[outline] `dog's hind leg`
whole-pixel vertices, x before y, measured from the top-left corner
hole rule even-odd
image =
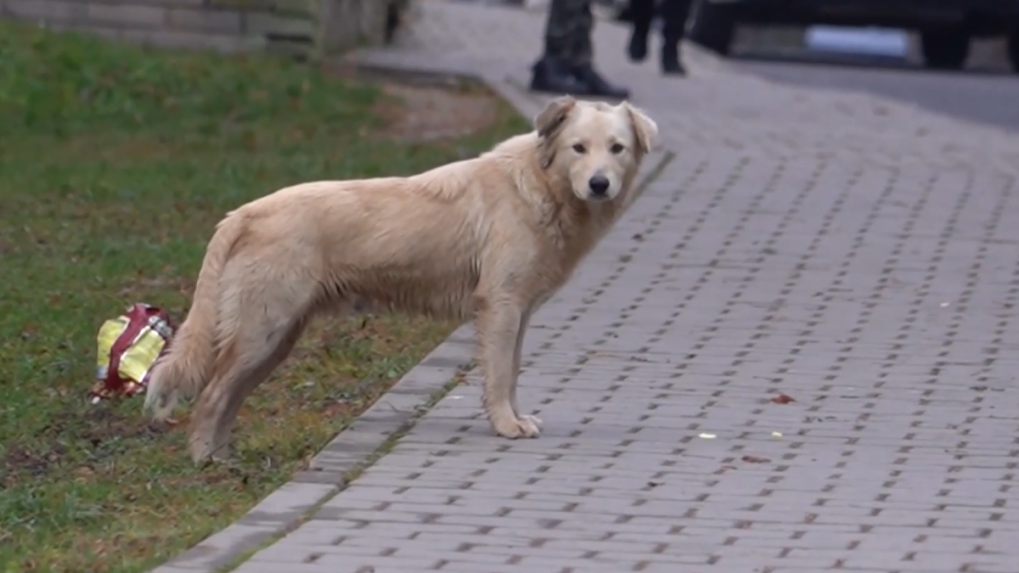
[[[514,407],[515,391],[519,362],[516,349],[522,326],[525,322],[525,310],[510,297],[486,298],[480,305],[476,321],[479,340],[479,357],[482,365],[484,378],[483,405],[495,433],[508,438],[537,437],[541,427],[528,417],[519,417]],[[519,343],[522,347],[522,338]]]
[[[227,313],[223,327],[228,331],[222,338],[222,347],[217,358],[210,383],[200,396],[193,412],[189,443],[192,458],[198,462],[214,457],[227,458],[230,435],[240,408],[246,397],[271,374],[290,353],[303,331],[309,316],[314,293],[294,288],[294,283],[270,279],[264,282],[246,282],[246,290],[223,302],[238,313]]]
[[[223,364],[223,376],[216,376],[196,406],[189,443],[192,457],[197,463],[212,458],[226,459],[229,455],[229,442],[241,405],[254,389],[266,380],[270,375],[288,356],[304,331],[303,322],[292,327],[275,348],[268,351],[266,355],[245,360],[235,360],[229,365]]]

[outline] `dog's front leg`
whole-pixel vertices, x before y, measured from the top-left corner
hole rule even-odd
[[[526,417],[521,414],[517,399],[517,392],[519,377],[521,373],[522,349],[525,335],[529,324],[530,312],[524,312],[521,318],[515,344],[513,370],[515,383],[513,385],[511,395],[511,404],[514,411],[519,417]]]
[[[516,409],[516,388],[523,334],[527,321],[527,312],[518,304],[506,299],[490,301],[482,307],[477,316],[477,329],[479,337],[480,355],[484,378],[483,405],[494,431],[501,436],[509,438],[537,437],[541,429],[540,421],[532,416],[520,416]]]
[[[524,339],[530,319],[530,312],[525,312],[521,319],[515,347],[514,358],[514,371],[513,383],[511,393],[511,405],[513,410],[519,419],[529,422],[540,431],[543,425],[542,420],[534,415],[521,413],[517,398],[517,394],[519,378],[521,372],[522,350]]]

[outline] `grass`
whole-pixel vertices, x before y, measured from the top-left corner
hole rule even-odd
[[[377,113],[382,96],[376,86],[333,78],[296,64],[262,57],[231,58],[196,54],[169,54],[11,24],[0,24],[0,295],[4,307],[0,321],[0,572],[137,572],[153,567],[232,521],[287,478],[449,332],[453,325],[390,315],[320,323],[311,329],[292,359],[248,401],[240,417],[234,463],[198,469],[187,460],[183,431],[151,428],[141,414],[140,397],[90,406],[85,399],[94,377],[96,328],[134,302],[157,304],[183,320],[206,242],[225,211],[284,185],[300,181],[411,173],[481,150],[526,126],[504,106],[494,127],[464,139],[417,144],[392,142],[381,136],[386,120]]]

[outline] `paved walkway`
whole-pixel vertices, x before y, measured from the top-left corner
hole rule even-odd
[[[653,65],[634,67],[622,60],[623,30],[603,23],[598,32],[599,63],[611,77],[635,87],[635,100],[660,120],[664,143],[676,156],[574,280],[535,317],[527,340],[521,404],[539,413],[547,427],[539,440],[511,442],[492,437],[479,410],[479,381],[473,373],[418,422],[389,452],[291,534],[253,555],[237,573],[568,573],[771,573],[828,571],[947,573],[1015,573],[1019,568],[1019,491],[1013,489],[1019,466],[1019,319],[1019,137],[868,95],[783,86],[743,75],[703,54],[688,52],[693,77],[682,81],[662,79]],[[402,49],[367,56],[377,64],[474,70],[519,86],[539,48],[542,18],[529,12],[425,1],[413,34]],[[515,91],[517,105],[539,109],[542,100]]]

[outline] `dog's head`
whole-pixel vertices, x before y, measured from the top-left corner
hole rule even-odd
[[[640,110],[626,101],[614,106],[600,102],[583,102],[567,96],[553,100],[535,119],[535,127],[541,140],[541,164],[545,170],[558,170],[570,183],[573,193],[581,200],[595,202],[615,200],[634,176],[643,158],[650,150],[658,129],[656,123]]]

